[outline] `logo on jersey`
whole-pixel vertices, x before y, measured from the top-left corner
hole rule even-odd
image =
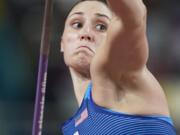
[[[81,113],[75,120],[75,127],[76,127],[80,124],[86,119],[87,119],[88,115],[88,111],[86,107]]]

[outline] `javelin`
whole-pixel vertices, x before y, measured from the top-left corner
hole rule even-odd
[[[46,85],[47,75],[48,59],[50,47],[51,29],[51,23],[53,8],[53,0],[45,0],[45,5],[44,14],[42,31],[41,40],[41,44],[39,60],[38,77],[37,82],[36,93],[36,97],[34,109],[34,117],[33,122],[32,135],[41,135],[42,133],[44,108],[45,100]]]

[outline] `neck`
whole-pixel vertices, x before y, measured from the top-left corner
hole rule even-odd
[[[70,67],[70,71],[73,83],[74,89],[75,94],[79,105],[81,104],[83,98],[86,91],[86,89],[91,80],[91,78],[86,76],[84,76],[80,73],[71,68]]]

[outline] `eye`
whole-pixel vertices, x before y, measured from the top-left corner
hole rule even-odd
[[[72,23],[72,27],[76,29],[82,28],[83,27],[82,23],[78,22],[74,22],[76,23]]]
[[[106,31],[107,30],[107,26],[103,24],[97,24],[95,28],[99,31]]]

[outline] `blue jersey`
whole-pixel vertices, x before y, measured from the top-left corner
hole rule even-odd
[[[85,96],[79,109],[75,114],[75,115],[65,122],[62,128],[62,131],[64,135],[176,135],[175,129],[172,123],[171,117],[153,116],[132,115],[113,111],[110,110],[99,106],[93,102],[91,94],[91,88],[92,88],[91,84],[90,84],[87,89]]]

